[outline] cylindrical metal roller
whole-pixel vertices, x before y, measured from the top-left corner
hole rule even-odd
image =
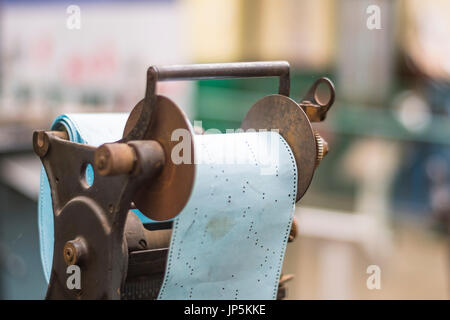
[[[135,175],[140,175],[142,174],[148,177],[153,177],[155,173],[162,169],[165,162],[165,152],[160,143],[153,140],[143,140],[139,141],[131,141],[127,144],[132,147],[134,151],[136,158],[135,165],[132,174]]]
[[[156,249],[164,248],[168,248],[170,243],[172,229],[151,230],[147,230],[143,225],[139,218],[133,211],[129,211],[128,214],[125,227],[125,235],[127,242],[128,251],[130,252],[134,251]]]
[[[124,143],[110,143],[101,145],[95,152],[95,165],[100,175],[107,176],[123,174],[127,174],[132,171],[135,163],[136,157],[135,153],[132,147]]]

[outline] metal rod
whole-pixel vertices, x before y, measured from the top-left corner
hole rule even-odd
[[[237,78],[260,77],[280,77],[279,93],[284,95],[289,96],[289,89],[290,85],[289,72],[290,67],[288,62],[284,61],[270,61],[268,62],[249,62],[227,63],[200,64],[186,65],[158,66],[152,67],[156,70],[157,77],[156,81],[185,80],[196,80],[219,79]]]

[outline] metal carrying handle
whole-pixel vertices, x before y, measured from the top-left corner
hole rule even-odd
[[[225,63],[203,64],[184,65],[162,66],[150,66],[147,72],[147,82],[143,108],[135,126],[129,132],[120,142],[126,142],[132,140],[142,140],[146,128],[150,125],[153,109],[156,103],[156,85],[158,81],[191,80],[242,78],[261,77],[279,77],[279,94],[289,96],[290,88],[290,67],[288,62],[284,61],[270,61],[268,62],[247,62]]]
[[[262,77],[279,77],[279,94],[289,96],[290,84],[290,79],[289,75],[290,67],[288,62],[284,61],[271,61],[267,62],[248,62],[226,63],[201,64],[185,65],[161,66],[153,66],[148,69],[148,82],[154,82],[147,85],[147,89],[152,89],[155,87],[154,83],[158,81],[187,80],[207,80],[218,79],[239,78]],[[153,92],[147,92],[149,94]]]

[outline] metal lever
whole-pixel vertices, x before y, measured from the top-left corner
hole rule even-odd
[[[305,112],[311,122],[319,122],[325,120],[327,113],[333,104],[335,99],[335,89],[333,84],[327,77],[322,77],[317,80],[311,87],[302,100],[299,104]],[[328,87],[329,91],[329,96],[328,101],[325,102],[320,100],[318,96],[318,92],[317,88],[323,83]]]

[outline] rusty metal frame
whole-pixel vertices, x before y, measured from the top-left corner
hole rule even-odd
[[[84,175],[87,164],[93,164],[97,147],[75,143],[64,139],[58,132],[49,132],[39,131],[34,133],[33,144],[36,153],[40,156],[50,183],[54,216],[54,234],[55,240],[52,270],[46,299],[119,299],[127,276],[128,260],[128,247],[125,235],[125,227],[132,197],[140,186],[150,177],[155,174],[154,170],[142,170],[139,175],[122,175],[102,177],[94,166],[94,181],[90,186],[86,183]],[[76,263],[82,269],[81,290],[71,290],[66,286],[67,276],[66,272],[68,264]],[[140,234],[136,232],[129,232],[129,234]],[[162,274],[159,277],[162,282]]]

